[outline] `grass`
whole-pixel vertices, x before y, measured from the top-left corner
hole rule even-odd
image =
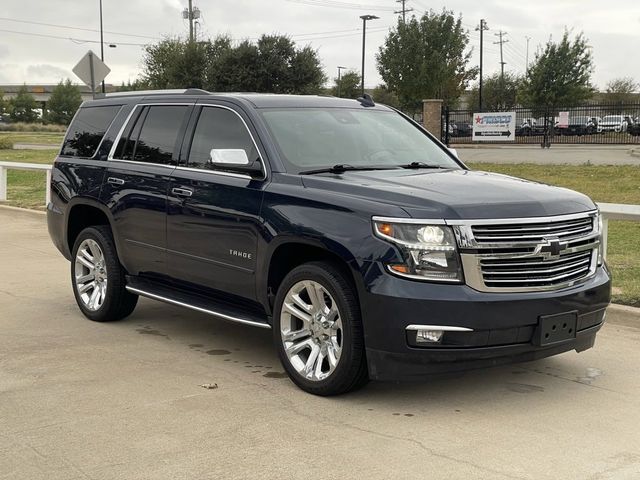
[[[640,204],[640,167],[629,166],[557,165],[505,164],[491,164],[484,163],[469,165],[474,169],[496,172],[573,189],[588,195],[597,202]],[[611,221],[609,227],[609,242],[608,263],[613,273],[614,283],[613,301],[617,303],[640,306],[640,222]],[[45,174],[39,172],[19,171],[11,170],[8,174],[8,205],[44,210],[45,182]],[[55,154],[50,151],[26,150],[0,150],[0,160],[48,164],[53,162]]]
[[[513,164],[494,164],[483,163],[468,165],[475,169],[500,173],[568,188],[579,191],[589,196],[596,202],[631,204],[640,204],[640,167],[634,166],[555,165]],[[614,281],[613,302],[640,307],[640,222],[611,221],[609,227],[608,257],[607,262],[612,271]]]
[[[4,132],[0,131],[0,143],[4,139],[14,144],[18,143],[31,144],[50,145],[57,148],[62,142],[65,133],[53,132]]]
[[[46,176],[45,172],[12,170],[9,170],[7,179],[8,185],[8,200],[5,204],[9,205],[40,210],[44,210],[45,194],[45,186]],[[50,150],[0,150],[0,161],[9,161],[29,163],[51,164],[55,157],[55,152]]]

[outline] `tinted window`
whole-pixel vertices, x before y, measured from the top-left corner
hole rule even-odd
[[[162,164],[169,164],[172,160],[178,135],[188,107],[180,105],[167,105],[144,107],[139,114],[133,115],[118,145],[115,157],[120,159]]]
[[[121,107],[122,106],[105,106],[103,107],[89,107],[80,109],[73,121],[68,131],[63,145],[61,154],[67,156],[90,158],[94,155],[107,130]]]
[[[213,169],[209,162],[212,149],[241,149],[245,151],[250,162],[257,160],[259,156],[251,137],[243,121],[236,113],[222,108],[204,107],[201,112],[194,134],[188,162],[189,167],[194,168]]]

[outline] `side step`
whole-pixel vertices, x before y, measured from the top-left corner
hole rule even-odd
[[[266,316],[261,316],[253,312],[246,312],[235,308],[231,305],[220,303],[209,299],[200,295],[190,293],[175,289],[153,282],[147,281],[132,277],[127,277],[127,284],[126,289],[132,293],[142,296],[212,315],[233,322],[266,329],[271,329],[271,325],[268,324]]]

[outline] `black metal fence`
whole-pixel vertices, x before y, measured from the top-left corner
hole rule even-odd
[[[543,147],[548,147],[552,144],[640,144],[640,103],[611,105],[599,104],[589,104],[577,107],[565,108],[538,108],[521,107],[504,110],[516,113],[515,144],[537,144]],[[445,107],[442,116],[442,139],[447,145],[476,143],[473,137],[474,114],[479,113],[478,109],[458,110],[451,110]],[[493,143],[515,143],[510,141],[490,142]]]

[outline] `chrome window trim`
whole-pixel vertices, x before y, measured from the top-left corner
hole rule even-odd
[[[120,161],[148,165],[167,165],[150,162],[139,162],[114,158],[115,151],[123,134],[125,129],[128,125],[133,115],[139,108],[149,106],[191,106],[195,104],[192,102],[159,102],[155,103],[142,103],[136,104],[128,114],[115,139],[106,161],[111,161],[115,160]]]
[[[109,162],[118,163],[126,163],[133,164],[150,166],[157,167],[175,169],[175,165],[169,164],[163,164],[148,162],[142,162],[130,160],[114,159],[110,159]]]
[[[474,330],[470,328],[465,327],[453,326],[427,325],[421,325],[413,324],[406,327],[405,331],[430,330],[439,330],[447,332],[473,332]]]
[[[186,167],[178,166],[176,170],[197,172],[198,173],[204,173],[222,176],[234,177],[249,180],[253,180],[254,178],[248,175],[230,172],[211,170],[194,168],[190,167]],[[267,177],[261,179],[257,178],[254,180],[263,180]]]
[[[248,175],[234,173],[215,170],[202,169],[190,167],[180,167],[178,168],[189,169],[193,171],[212,173],[227,176],[232,176],[240,178],[244,178],[253,179],[259,181],[263,181],[267,179],[267,172],[266,163],[262,157],[263,157],[255,139],[244,118],[235,110],[227,106],[221,105],[219,104],[207,103],[205,104],[198,104],[195,106],[201,106],[202,108],[200,116],[205,108],[217,108],[230,111],[236,115],[241,121],[250,137],[255,149],[259,156],[258,160],[262,166],[263,176],[259,178],[255,178]],[[198,122],[195,123],[193,130],[194,137],[199,121],[199,116],[198,118]],[[189,166],[189,157],[187,157],[186,162]],[[188,155],[190,155],[191,145],[190,148]],[[190,142],[193,143],[193,137]]]

